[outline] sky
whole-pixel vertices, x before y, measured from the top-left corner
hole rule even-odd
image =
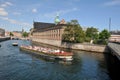
[[[0,28],[2,28],[6,30],[7,31],[21,31],[22,29],[22,27],[25,31],[29,31],[32,27],[33,29],[33,21],[50,23],[54,23],[54,22],[55,17],[58,13],[61,21],[63,19],[67,22],[74,19],[78,20],[79,24],[83,27],[94,27],[98,29],[100,31],[104,29],[109,29],[109,20],[111,17],[111,30],[120,30],[120,0],[0,0]]]

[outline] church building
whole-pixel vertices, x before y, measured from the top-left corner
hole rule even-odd
[[[56,16],[55,21],[55,23],[50,23],[38,22],[34,22],[33,25],[34,26],[32,34],[32,42],[36,42],[50,45],[57,46],[59,47],[61,44],[62,39],[62,35],[64,31],[66,24],[65,20],[64,19],[60,21],[59,18],[59,16]]]

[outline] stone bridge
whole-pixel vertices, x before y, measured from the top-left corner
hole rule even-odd
[[[120,61],[120,43],[108,43],[108,47],[113,56],[116,56]]]

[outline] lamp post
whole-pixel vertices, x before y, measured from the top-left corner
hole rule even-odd
[[[111,29],[111,18],[109,18],[109,33]]]

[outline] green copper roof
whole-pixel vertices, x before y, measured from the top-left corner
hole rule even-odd
[[[55,24],[58,24],[60,21],[58,14],[55,18]]]

